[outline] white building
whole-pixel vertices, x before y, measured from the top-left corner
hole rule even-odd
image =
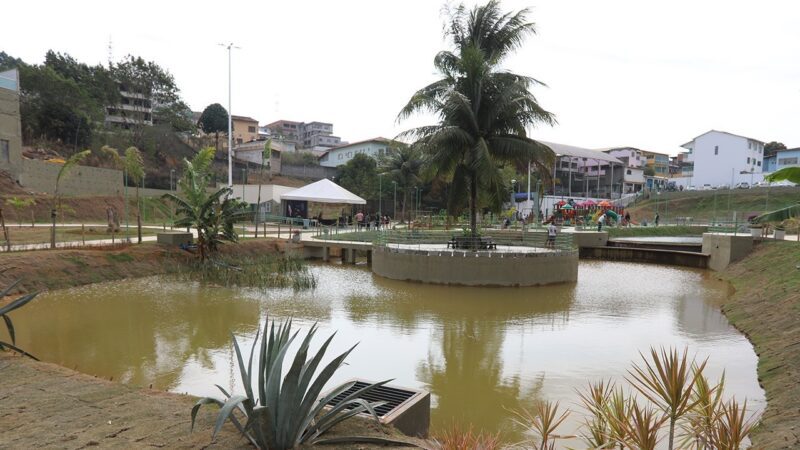
[[[326,167],[336,167],[345,164],[358,154],[363,153],[377,159],[391,152],[393,147],[394,141],[381,137],[336,147],[328,150],[319,157],[320,165]]]
[[[701,188],[705,185],[717,186],[734,184],[744,181],[749,183],[761,181],[763,177],[763,152],[764,142],[754,139],[721,131],[711,130],[682,145],[688,152],[684,160],[693,164],[693,170],[691,179],[688,184]]]

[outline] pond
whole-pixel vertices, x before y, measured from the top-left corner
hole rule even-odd
[[[234,333],[247,349],[266,314],[279,319],[294,316],[295,324],[307,329],[314,321],[321,324],[317,345],[331,332],[338,331],[328,355],[337,354],[356,342],[361,342],[337,376],[336,381],[359,377],[375,380],[394,378],[397,385],[428,389],[432,394],[432,427],[436,429],[458,423],[494,432],[501,431],[512,441],[522,436],[510,423],[508,409],[528,408],[539,399],[559,400],[562,406],[578,410],[576,390],[590,381],[612,378],[622,382],[630,363],[651,346],[688,346],[690,354],[709,359],[707,374],[715,380],[725,369],[727,394],[748,399],[748,408],[763,409],[765,400],[756,378],[757,358],[750,343],[729,324],[716,306],[730,294],[728,285],[712,278],[709,272],[641,264],[581,261],[578,283],[532,288],[487,288],[438,286],[388,280],[375,276],[365,267],[314,264],[311,269],[320,282],[315,291],[236,289],[202,286],[165,277],[153,277],[100,284],[47,293],[13,315],[20,345],[39,357],[86,373],[138,385],[201,396],[218,394],[213,383],[241,392],[229,334]],[[561,432],[573,432],[583,415],[574,412]]]

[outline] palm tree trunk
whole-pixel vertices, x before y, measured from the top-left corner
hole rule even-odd
[[[400,223],[405,223],[406,215],[406,208],[407,190],[403,188],[403,205],[401,221]]]
[[[139,187],[137,183],[136,190],[137,216],[137,243],[140,244],[142,243],[142,235],[141,214],[141,209],[139,191]]]
[[[477,174],[473,173],[470,180],[470,219],[471,235],[474,239],[478,236],[477,229]]]

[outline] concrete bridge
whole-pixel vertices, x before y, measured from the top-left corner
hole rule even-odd
[[[326,262],[330,260],[332,253],[339,253],[343,264],[355,264],[357,254],[361,252],[366,254],[368,264],[371,264],[373,247],[372,243],[368,242],[350,241],[328,240],[307,239],[302,241],[304,258],[319,258]]]

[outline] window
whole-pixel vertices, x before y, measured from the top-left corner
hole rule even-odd
[[[752,149],[752,142],[748,141],[748,149]]]
[[[345,154],[341,153],[338,156],[340,157],[337,159],[342,160],[344,156],[344,155]]]
[[[798,164],[798,160],[797,156],[792,158],[782,158],[778,160],[778,164],[781,165],[794,165]]]
[[[248,128],[248,132],[253,133],[257,132],[256,131],[256,127],[254,126],[249,126]]]
[[[758,161],[757,164],[758,167],[761,167],[762,164],[761,161]]]
[[[272,211],[272,203],[268,201],[264,203],[264,212],[267,213],[271,213]]]
[[[718,146],[715,146],[714,153],[714,155],[718,155]]]
[[[10,162],[10,141],[6,140],[0,139],[0,161],[5,162]]]
[[[627,175],[631,175],[632,173],[633,172],[629,169],[627,169],[626,173]]]
[[[750,164],[750,157],[748,157],[747,160],[747,164]]]

